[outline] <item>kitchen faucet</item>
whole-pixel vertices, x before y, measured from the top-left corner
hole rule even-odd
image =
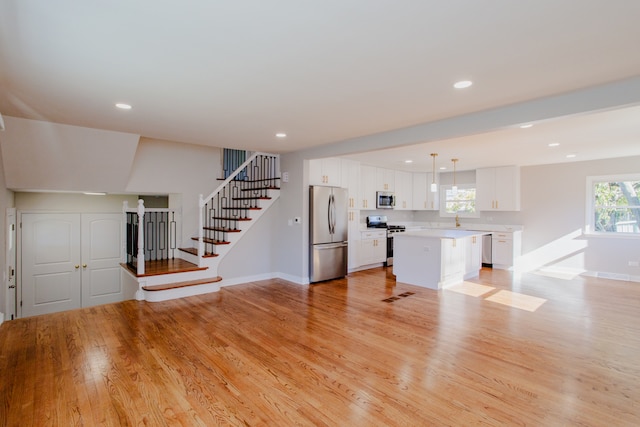
[[[456,228],[459,228],[461,225],[459,221],[459,217],[457,214],[455,217],[455,224]]]

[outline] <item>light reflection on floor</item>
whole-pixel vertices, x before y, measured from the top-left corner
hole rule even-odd
[[[495,287],[469,282],[464,281],[462,283],[450,286],[444,289],[475,297],[479,297],[492,291],[495,290]]]
[[[516,308],[532,312],[534,312],[543,304],[548,300],[545,299],[531,296],[513,292],[504,290],[501,290],[496,293],[484,299],[486,300]]]
[[[542,268],[531,272],[537,275],[560,279],[567,280],[572,280],[579,276],[583,271],[579,272],[575,272],[555,269],[549,268]]]
[[[484,298],[485,300],[505,305],[514,308],[534,312],[543,304],[548,300],[515,292],[500,290]],[[489,286],[465,281],[459,284],[446,287],[445,290],[455,292],[474,297],[482,297],[494,291],[497,288]]]

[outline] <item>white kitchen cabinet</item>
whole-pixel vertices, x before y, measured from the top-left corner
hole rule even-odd
[[[478,277],[482,264],[482,238],[479,236],[470,236],[465,239],[465,250],[466,254],[465,259],[465,270],[464,279],[466,280],[474,277]]]
[[[395,187],[395,171],[393,170],[382,168],[376,168],[376,191],[394,191]]]
[[[359,255],[360,259],[358,264],[361,266],[386,262],[386,230],[379,231],[365,231],[361,232],[360,248]]]
[[[342,187],[348,189],[348,205],[349,209],[360,209],[360,186],[361,176],[360,163],[357,161],[341,159],[341,167]]]
[[[514,267],[521,253],[521,231],[515,231],[513,232],[496,232],[492,233],[492,264],[494,269],[510,269]]]
[[[433,173],[413,173],[413,195],[412,204],[413,210],[439,210],[439,203],[438,192],[431,192],[431,184],[433,181]]]
[[[476,206],[479,211],[516,211],[520,210],[520,171],[518,166],[507,166],[506,167],[488,168],[476,169]]]
[[[411,172],[395,171],[394,181],[396,202],[394,210],[413,210],[413,177]]]
[[[309,161],[309,185],[332,186],[340,187],[342,183],[341,178],[341,159],[337,158],[325,158],[321,159],[314,159]]]
[[[459,239],[441,239],[441,278],[440,282],[441,286],[459,282],[464,275],[465,271],[465,260],[466,250],[463,238]]]
[[[377,172],[375,167],[366,165],[360,165],[360,209],[367,210],[372,210],[376,209],[376,174]]]
[[[348,269],[352,270],[360,266],[360,240],[361,236],[360,231],[360,212],[357,210],[348,210]]]

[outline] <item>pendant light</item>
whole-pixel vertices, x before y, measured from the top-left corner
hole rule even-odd
[[[433,165],[432,169],[433,175],[432,174],[431,192],[437,192],[437,185],[435,181],[435,159],[438,154],[436,153],[431,153],[430,156],[432,157],[433,161]]]
[[[458,189],[456,183],[456,162],[460,159],[454,158],[450,160],[453,162],[453,185],[451,189],[453,196],[456,196],[457,194]]]

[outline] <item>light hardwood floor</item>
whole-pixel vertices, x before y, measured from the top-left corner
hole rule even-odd
[[[304,287],[276,279],[224,288],[219,293],[158,303],[132,301],[6,322],[0,326],[0,426],[138,425],[361,426],[529,425],[536,426],[640,426],[640,284],[581,277],[568,280],[531,274],[518,276],[502,271],[483,270],[479,279],[456,290],[435,291],[397,283],[384,267],[352,274],[347,278]]]

